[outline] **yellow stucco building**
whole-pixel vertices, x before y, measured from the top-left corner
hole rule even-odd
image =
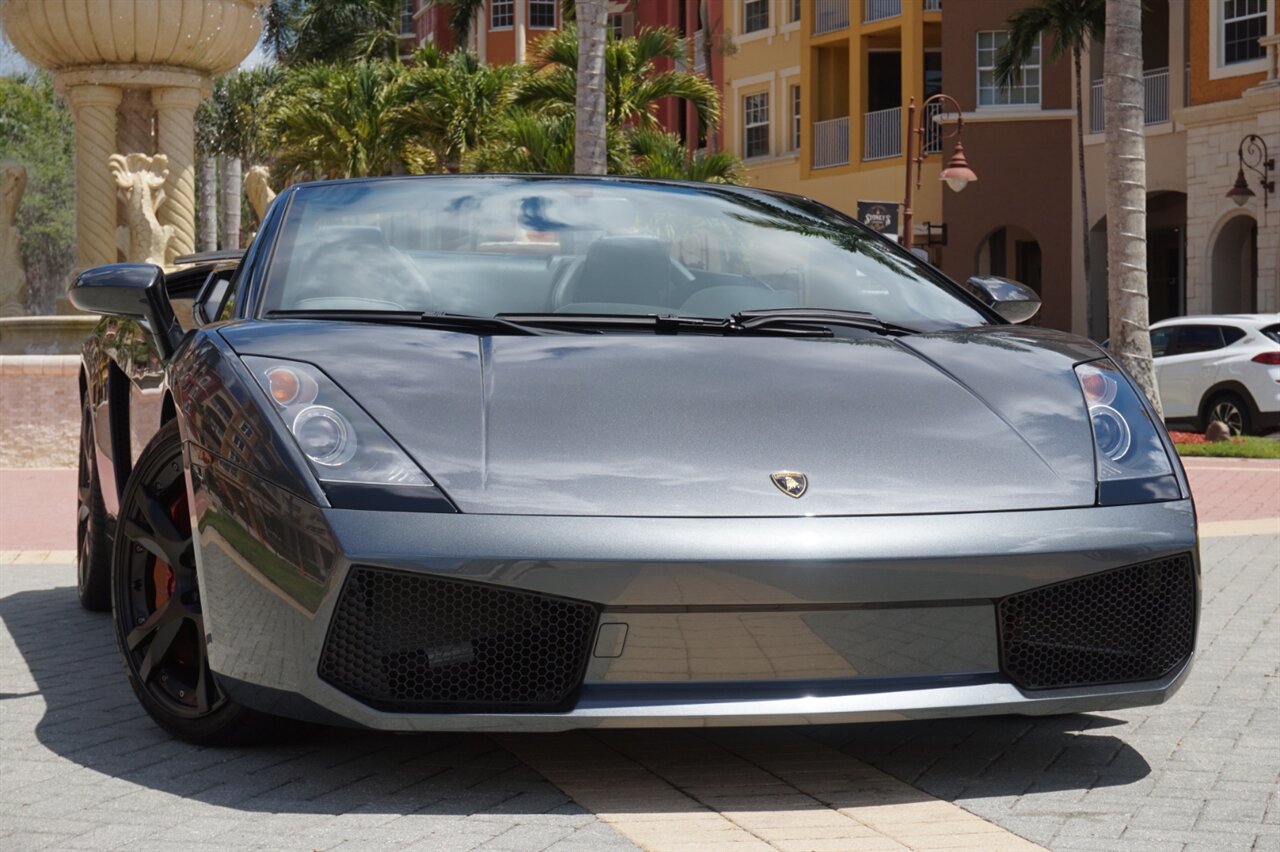
[[[725,57],[725,146],[745,158],[751,185],[803,194],[855,215],[858,202],[887,202],[894,211],[904,197],[907,102],[913,96],[917,104],[941,89],[941,0],[726,0],[723,19],[736,50]],[[941,157],[936,152],[925,161],[922,184],[914,199],[917,245],[925,245],[926,223],[941,223]],[[929,151],[939,150],[936,128],[928,138]]]

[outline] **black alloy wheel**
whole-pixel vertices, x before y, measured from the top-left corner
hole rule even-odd
[[[1232,436],[1237,436],[1249,434],[1250,428],[1249,410],[1242,399],[1233,393],[1222,393],[1214,397],[1207,407],[1206,424],[1215,420],[1223,422],[1228,428]]]
[[[106,514],[97,474],[96,453],[91,405],[87,399],[83,404],[77,484],[77,574],[78,596],[82,606],[91,611],[105,612],[111,609],[110,543],[107,536]]]
[[[112,594],[117,640],[131,686],[144,708],[159,725],[180,738],[203,745],[255,739],[267,717],[237,704],[219,687],[208,660],[180,439],[176,420],[164,425],[143,451],[122,496],[114,546]]]

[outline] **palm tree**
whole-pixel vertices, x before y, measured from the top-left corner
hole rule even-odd
[[[576,62],[562,67],[562,71],[573,69],[575,73],[575,172],[585,174],[607,174],[607,107],[605,59],[607,36],[607,0],[582,0],[575,8],[576,25],[572,31]]]
[[[441,6],[450,8],[449,27],[459,48],[466,48],[471,34],[471,28],[478,15],[483,14],[485,6],[485,0],[428,0],[428,6]]]
[[[1018,78],[1024,64],[1029,60],[1045,34],[1049,34],[1054,43],[1049,57],[1056,62],[1066,50],[1071,52],[1075,74],[1075,94],[1077,159],[1081,204],[1081,228],[1083,247],[1083,275],[1085,283],[1086,333],[1092,333],[1094,314],[1089,284],[1091,263],[1088,204],[1084,168],[1084,128],[1082,90],[1082,56],[1091,41],[1101,41],[1105,36],[1105,0],[1041,0],[1036,4],[1022,9],[1007,18],[1008,38],[997,59],[996,74],[997,82],[1003,86]]]
[[[283,7],[278,16],[280,20],[273,22],[272,15],[268,14],[269,31],[274,43],[287,45],[287,51],[281,60],[294,65],[316,62],[333,62],[347,59],[398,58],[402,0],[276,0],[274,4]]]
[[[690,45],[669,28],[644,29],[634,37],[609,40],[605,48],[606,125],[611,129],[620,130],[627,127],[660,128],[655,110],[664,99],[674,97],[692,104],[705,127],[717,126],[720,119],[720,101],[715,88],[703,76],[676,70],[658,72],[656,62],[664,58],[678,64],[687,61]],[[537,108],[557,111],[572,110],[576,98],[578,37],[572,28],[545,37],[534,45],[531,58],[535,73],[523,87],[520,102]]]
[[[432,150],[437,161],[449,172],[459,172],[466,154],[492,135],[495,125],[511,105],[524,74],[523,65],[484,66],[473,54],[460,50],[445,55],[433,47],[426,47],[416,53],[412,67],[406,74],[402,86],[406,103],[404,120],[412,126],[424,145]]]
[[[202,103],[196,112],[196,133],[200,222],[199,243],[202,249],[213,249],[217,242],[217,158],[222,157],[222,248],[238,247],[242,190],[240,176],[242,163],[261,164],[267,160],[270,144],[264,137],[264,117],[270,110],[269,103],[283,76],[278,66],[262,66],[255,69],[230,73],[214,80],[212,97]]]
[[[674,134],[647,129],[634,132],[630,138],[630,150],[633,157],[628,173],[643,177],[675,179],[728,184],[742,184],[745,180],[743,164],[737,156],[725,151],[691,154],[686,145]]]
[[[409,172],[422,174],[435,164],[429,151],[415,141],[413,123],[406,119],[404,84],[406,71],[398,61],[361,61],[351,64],[306,66],[295,70],[287,81],[271,120],[271,135],[275,139],[276,171],[292,178],[340,178]]]
[[[1146,236],[1146,186],[1141,17],[1141,0],[1106,0],[1106,36],[1104,62],[1105,148],[1107,167],[1106,189],[1108,254],[1108,291],[1111,350],[1144,391],[1159,415],[1163,416],[1154,375],[1149,332]]]

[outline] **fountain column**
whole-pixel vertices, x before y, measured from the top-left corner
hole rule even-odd
[[[152,102],[157,112],[157,149],[168,156],[170,175],[165,187],[166,201],[156,213],[160,223],[174,225],[175,231],[170,247],[170,257],[194,253],[195,249],[195,176],[194,123],[195,111],[201,100],[200,88],[185,86],[165,86],[152,89]]]
[[[76,137],[77,267],[116,262],[117,258],[117,204],[115,182],[108,168],[108,158],[116,152],[117,112],[123,93],[120,87],[98,84],[81,84],[68,87],[68,96],[76,121]]]

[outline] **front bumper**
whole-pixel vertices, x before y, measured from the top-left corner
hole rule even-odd
[[[1142,682],[1022,690],[1001,670],[996,602],[1010,595],[1143,562],[1189,553],[1199,588],[1195,522],[1190,501],[1064,510],[921,516],[748,519],[646,519],[425,514],[322,509],[217,465],[192,472],[200,540],[199,569],[211,665],[230,694],[243,704],[282,715],[389,730],[559,730],[583,727],[740,725],[829,723],[1009,713],[1044,714],[1114,709],[1162,702],[1181,686],[1191,657]],[[342,593],[354,565],[590,604],[599,617],[576,686],[554,710],[465,705],[457,711],[353,697],[321,674],[321,664]]]

